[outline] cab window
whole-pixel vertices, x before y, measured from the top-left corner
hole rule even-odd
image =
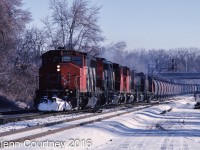
[[[69,56],[63,56],[62,59],[63,62],[70,62],[71,61],[71,57]]]
[[[72,62],[75,64],[82,66],[82,57],[80,56],[72,56]]]
[[[43,65],[54,63],[56,63],[60,62],[60,57],[58,56],[51,57],[47,56],[49,57],[43,57],[42,62]]]

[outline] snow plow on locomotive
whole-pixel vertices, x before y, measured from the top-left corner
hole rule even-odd
[[[124,103],[128,103],[132,104],[135,102],[149,102],[153,100],[157,100],[178,94],[184,94],[194,92],[196,86],[192,85],[178,85],[176,84],[158,80],[142,73],[137,73],[127,67],[122,66],[119,64],[110,62],[103,58],[93,57],[89,54],[72,50],[50,50],[42,55],[42,65],[39,70],[39,88],[36,92],[36,96],[34,102],[35,107],[41,110],[53,110],[58,111],[74,109],[84,109],[107,105],[114,105]]]

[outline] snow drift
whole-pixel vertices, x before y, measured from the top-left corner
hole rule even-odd
[[[53,97],[54,101],[52,101],[48,99],[46,99],[48,100],[39,104],[38,109],[42,111],[57,111],[70,110],[72,109],[71,104],[68,102],[56,97]]]

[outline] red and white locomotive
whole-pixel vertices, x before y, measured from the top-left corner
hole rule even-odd
[[[39,70],[39,88],[36,92],[36,97],[34,103],[35,107],[41,107],[40,105],[48,102],[59,101],[60,103],[54,107],[60,107],[59,105],[63,106],[59,109],[54,110],[78,109],[82,109],[111,104],[128,103],[132,103],[135,101],[144,101],[148,102],[153,99],[157,99],[178,94],[182,94],[191,93],[196,90],[196,85],[184,85],[171,83],[164,81],[157,80],[142,73],[136,73],[128,68],[115,63],[110,62],[103,58],[93,57],[89,54],[72,50],[51,50],[41,55],[42,61],[42,65]]]

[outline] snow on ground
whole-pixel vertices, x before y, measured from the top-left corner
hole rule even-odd
[[[68,102],[56,97],[52,97],[53,99],[53,101],[50,100],[46,98],[44,102],[39,104],[38,109],[42,111],[60,111],[67,110],[71,110],[71,106]]]
[[[79,117],[91,115],[91,113],[77,113],[73,114],[63,115],[58,115],[49,117],[41,118],[36,119],[28,120],[21,121],[8,123],[6,124],[0,125],[0,133],[2,132],[11,131],[19,129],[24,128],[35,126],[41,125],[43,124],[55,122],[62,121],[68,119],[76,118]],[[114,108],[112,109],[103,109],[102,112],[107,112],[115,110],[119,109],[118,108]],[[136,107],[139,108],[143,106],[138,106],[140,107]]]
[[[75,113],[77,114],[60,115],[48,117],[35,119],[22,121],[8,123],[6,124],[0,125],[0,133],[3,132],[15,130],[28,127],[36,126],[44,124],[49,123],[60,121],[67,120],[65,119],[70,119],[84,116],[89,115],[91,114],[89,113],[83,113],[85,114],[79,113]]]
[[[200,146],[200,110],[196,109],[193,109],[195,103],[193,96],[183,96],[176,101],[169,104],[165,104],[145,109],[99,122],[94,123],[68,130],[34,140],[31,142],[27,140],[24,144],[18,147],[12,148],[14,147],[5,148],[8,149],[43,149],[74,149],[74,150],[78,149],[83,150],[81,149],[114,150],[132,149],[135,150],[180,150],[198,150]]]
[[[21,109],[29,109],[31,107],[26,104],[26,103],[18,101],[13,102],[16,104],[14,105],[16,105]]]

